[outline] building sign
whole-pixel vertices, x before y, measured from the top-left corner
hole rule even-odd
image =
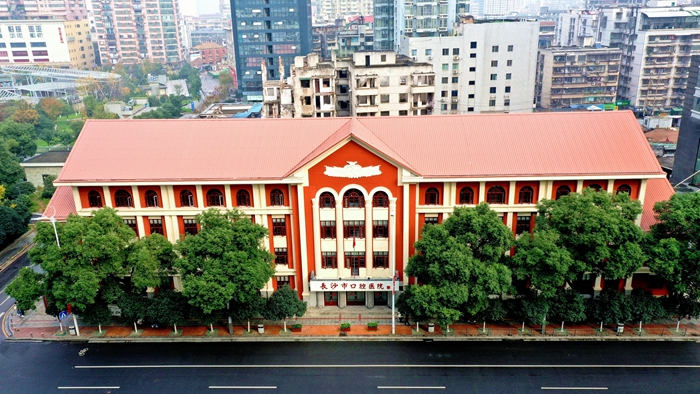
[[[64,39],[63,37],[62,30],[59,26],[58,28],[58,32],[60,40],[60,43],[64,43]]]
[[[380,165],[363,167],[358,165],[356,161],[347,161],[348,164],[343,167],[337,167],[325,166],[326,169],[324,174],[331,177],[353,178],[369,177],[379,175],[381,174]]]
[[[353,291],[392,291],[392,279],[374,280],[330,280],[316,279],[309,282],[310,291],[332,291],[336,292]]]

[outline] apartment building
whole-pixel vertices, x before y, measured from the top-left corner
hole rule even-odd
[[[430,64],[416,63],[406,57],[391,51],[373,51],[371,52],[356,52],[348,57],[338,57],[332,52],[330,61],[322,61],[318,54],[313,53],[303,57],[297,57],[292,68],[292,77],[278,81],[265,81],[263,117],[296,117],[393,116],[432,115],[435,90],[435,75]]]
[[[582,106],[587,108],[593,105],[614,105],[616,100],[622,52],[616,48],[548,48],[540,49],[537,73],[537,86],[536,91],[538,108],[549,109]]]
[[[547,48],[553,46],[555,41],[556,31],[556,21],[540,21],[539,36],[538,48]]]
[[[315,17],[315,23],[324,23],[333,22],[338,19],[346,20],[350,17],[367,16],[371,16],[373,13],[373,0],[319,0],[318,5],[320,12]]]
[[[454,22],[459,15],[468,14],[470,10],[469,0],[426,0],[418,2],[411,0],[375,0],[374,7],[375,29],[375,50],[395,50],[402,53],[400,47],[402,36],[413,37],[426,37],[447,35],[453,30]]]
[[[556,27],[556,36],[555,41],[557,46],[564,47],[576,46],[579,47],[588,47],[593,46],[597,34],[598,22],[598,12],[590,10],[570,10],[566,13],[563,13],[558,16]]]
[[[686,93],[693,93],[688,89],[691,55],[700,54],[700,7],[686,7],[643,8],[627,7],[601,8],[600,13],[600,27],[597,40],[604,46],[615,47],[622,50],[622,60],[618,96],[619,100],[629,100],[638,111],[647,114],[679,112],[683,105]],[[679,119],[681,115],[673,115]]]
[[[30,20],[47,19],[82,20],[89,17],[89,10],[93,0],[0,0],[0,19],[9,20],[32,19]]]
[[[403,53],[418,61],[432,63],[436,79],[436,96],[434,112],[438,114],[482,113],[503,112],[531,112],[534,104],[539,26],[538,22],[517,22],[513,21],[493,22],[475,22],[471,19],[465,19],[471,23],[462,23],[456,30],[456,36],[415,38],[411,37],[403,37],[401,47],[405,48]]]
[[[63,20],[0,20],[0,63],[37,63],[48,64],[67,68],[72,65],[71,53],[68,44],[69,38],[66,33],[66,28]]]
[[[94,40],[99,48],[101,65],[107,65],[119,63],[128,64],[138,63],[146,59],[163,64],[173,64],[182,62],[184,57],[179,19],[180,12],[177,0],[104,0],[92,2],[96,36]]]
[[[95,54],[96,52],[91,39],[91,33],[90,24],[88,19],[72,21],[70,20],[65,21],[66,42],[68,47],[72,67],[76,69],[85,69],[92,70],[95,66]]]

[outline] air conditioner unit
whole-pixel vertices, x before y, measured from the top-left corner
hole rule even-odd
[[[459,74],[460,73],[459,70],[452,70],[452,73],[455,74]]]
[[[456,60],[454,61],[459,60],[459,56],[453,56],[453,60]]]
[[[413,61],[416,61],[417,59],[414,55],[412,58]]]
[[[428,60],[433,60],[433,57],[432,56],[428,56]]]
[[[457,98],[452,98],[452,103],[458,103],[459,99]]]

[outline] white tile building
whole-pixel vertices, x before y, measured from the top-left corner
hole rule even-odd
[[[432,63],[436,78],[435,114],[507,112],[531,112],[533,108],[535,87],[539,26],[538,22],[493,22],[483,23],[461,24],[456,32],[461,35],[454,36],[415,38],[403,37],[401,46],[406,54],[418,62],[427,62]]]
[[[556,25],[556,38],[555,36],[556,45],[563,47],[575,46],[582,47],[588,47],[593,46],[597,34],[598,22],[598,12],[589,10],[569,10],[568,13],[563,13],[559,15]]]
[[[67,67],[71,65],[71,58],[68,45],[69,38],[66,34],[66,29],[63,20],[1,20],[0,25],[0,63],[48,63],[56,65],[62,65]]]

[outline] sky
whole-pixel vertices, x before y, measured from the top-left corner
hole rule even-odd
[[[219,5],[219,0],[179,0],[180,8],[183,15],[195,16],[201,14],[214,12],[218,13]]]

